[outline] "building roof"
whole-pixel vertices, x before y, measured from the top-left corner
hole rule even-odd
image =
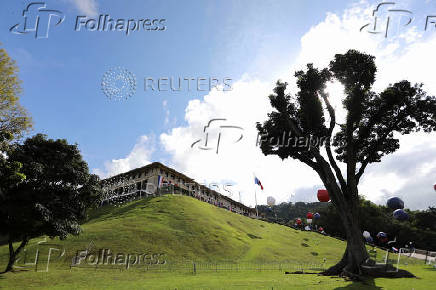
[[[255,211],[255,209],[247,206],[228,197],[205,186],[200,184],[193,179],[171,168],[166,166],[159,162],[154,162],[145,166],[138,168],[122,173],[118,174],[102,180],[102,182],[108,180],[129,176],[151,169],[156,168],[160,168],[172,174],[176,177],[181,178],[189,182],[197,184],[201,190],[204,190],[214,194],[240,207],[251,211]]]

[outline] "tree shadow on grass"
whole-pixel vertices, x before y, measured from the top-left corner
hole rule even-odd
[[[369,278],[365,278],[364,281],[355,281],[352,283],[344,287],[340,287],[334,288],[335,290],[346,289],[384,289],[381,287],[376,286],[374,279],[375,278],[367,277]]]

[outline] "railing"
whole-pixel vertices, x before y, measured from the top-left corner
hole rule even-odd
[[[164,264],[153,264],[131,265],[95,264],[97,265],[81,264],[71,264],[69,269],[82,269],[105,270],[117,270],[121,271],[126,270],[131,270],[153,272],[181,272],[194,274],[204,272],[227,272],[250,271],[256,271],[260,272],[267,271],[278,271],[283,272],[288,271],[311,272],[319,272],[324,270],[327,268],[325,263],[306,263],[294,262],[272,263],[233,262],[219,262],[215,263],[207,262],[200,262],[184,261],[180,262],[176,261],[169,261]]]

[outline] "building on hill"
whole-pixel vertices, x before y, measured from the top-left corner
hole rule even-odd
[[[190,196],[236,213],[251,217],[256,217],[256,210],[247,206],[198,183],[193,179],[181,173],[158,162],[154,162],[149,165],[110,177],[101,181],[103,188],[104,196],[102,204],[109,203],[117,203],[145,196],[156,196],[164,194],[180,194]]]

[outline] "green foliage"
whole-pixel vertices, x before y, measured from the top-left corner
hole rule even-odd
[[[360,202],[359,219],[362,232],[365,230],[371,233],[374,239],[377,233],[381,231],[386,232],[392,241],[396,236],[397,242],[394,246],[403,247],[408,242],[413,241],[416,248],[432,250],[436,249],[436,233],[423,225],[434,224],[434,222],[431,209],[424,211],[414,211],[406,210],[409,216],[409,221],[399,221],[393,218],[392,210],[384,206],[379,206],[369,201],[361,199]],[[345,238],[345,233],[341,225],[336,222],[339,217],[336,210],[333,206],[329,206],[326,210],[322,212],[322,217],[319,223],[327,229],[328,233]]]
[[[8,132],[0,132],[0,203],[3,202],[4,195],[3,193],[13,186],[23,181],[26,177],[23,173],[19,172],[23,165],[20,162],[8,160],[7,155],[10,151],[10,146],[9,141],[13,139],[13,135]]]
[[[16,166],[13,171],[16,172],[22,165],[21,172],[25,175],[26,179],[19,183],[12,183],[9,187],[4,189],[0,204],[0,235],[6,235],[12,248],[12,241],[22,241],[21,245],[16,250],[10,249],[10,259],[6,271],[10,271],[15,256],[26,244],[29,239],[37,236],[44,235],[65,239],[68,234],[78,235],[80,231],[80,223],[86,218],[86,211],[99,196],[99,178],[89,174],[87,164],[82,159],[77,145],[69,145],[66,140],[57,140],[47,139],[45,135],[38,134],[33,137],[26,139],[23,144],[16,144],[13,149],[8,152],[8,163]]]
[[[417,248],[432,250],[436,249],[436,210],[434,207],[424,211],[417,210],[415,211],[406,210],[410,218],[409,221],[404,221],[400,222],[393,218],[392,210],[384,206],[377,205],[367,200],[360,199],[359,217],[361,232],[365,230],[370,232],[374,239],[378,232],[382,231],[388,233],[390,239],[397,237],[397,242],[396,246],[402,247],[408,242],[413,241]],[[322,218],[314,220],[314,224],[323,227],[328,234],[334,236],[346,239],[346,234],[338,213],[336,208],[330,203],[321,203],[317,202],[311,203],[298,202],[296,203],[283,203],[272,207],[272,211],[267,210],[267,206],[258,206],[259,212],[264,213],[268,221],[285,223],[289,225],[294,225],[296,217],[304,218],[307,212],[319,212]]]
[[[0,135],[4,132],[10,132],[15,137],[19,137],[25,131],[32,127],[31,119],[26,111],[19,103],[19,95],[21,91],[20,82],[17,75],[18,68],[13,60],[12,61],[5,49],[1,48],[0,51]]]
[[[347,233],[348,248],[340,264],[326,271],[329,274],[345,274],[350,273],[359,274],[361,265],[367,260],[368,254],[360,236],[359,219],[359,199],[358,184],[368,164],[381,161],[382,156],[395,152],[399,147],[399,141],[393,133],[406,134],[422,130],[426,132],[436,131],[436,98],[425,93],[420,84],[411,85],[408,81],[404,80],[391,85],[380,93],[373,92],[371,88],[375,81],[376,67],[373,56],[352,49],[344,54],[336,54],[329,67],[319,70],[308,64],[306,71],[296,72],[298,90],[296,99],[286,92],[287,83],[277,82],[274,92],[269,98],[273,110],[265,121],[256,125],[258,132],[266,142],[261,142],[260,147],[264,155],[278,155],[282,160],[289,157],[300,161],[314,170],[322,181],[338,213],[336,221],[342,220],[335,225],[343,227],[342,231]],[[336,80],[344,85],[345,91],[343,106],[347,113],[345,121],[340,123],[336,119],[335,110],[330,102],[330,97],[325,90],[326,83],[331,80]],[[279,140],[283,133],[307,142],[280,146],[267,140]],[[336,160],[346,163],[346,169],[343,173]],[[327,127],[324,117],[324,107],[330,119]],[[340,130],[334,130],[338,124]]]
[[[310,212],[314,213],[319,212],[324,209],[329,205],[326,203],[318,202],[308,203],[302,202],[288,203],[284,202],[270,207],[263,205],[259,205],[258,208],[259,213],[265,216],[268,221],[281,223],[284,224],[289,224],[290,221],[293,226],[295,218],[305,218],[307,213]]]

